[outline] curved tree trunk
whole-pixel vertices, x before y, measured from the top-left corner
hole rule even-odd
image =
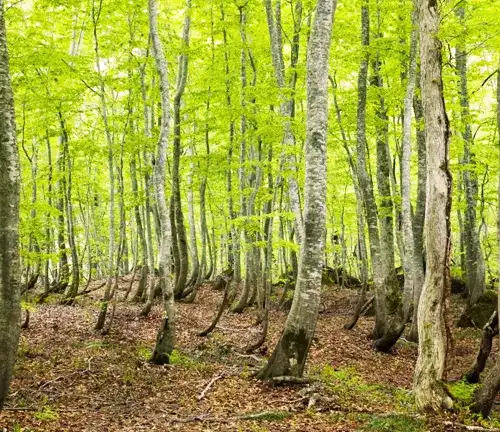
[[[441,53],[441,43],[438,38],[440,17],[437,3],[433,0],[419,0],[421,76],[422,94],[426,132],[427,162],[427,195],[425,228],[427,269],[418,312],[419,353],[414,376],[414,389],[416,404],[421,409],[429,409],[437,411],[452,408],[452,402],[442,382],[444,378],[448,351],[450,342],[446,319],[451,283],[450,267],[451,239],[450,218],[451,196],[451,175],[449,169],[449,124],[445,108],[443,92]]]
[[[172,192],[174,200],[174,210],[177,233],[179,251],[180,263],[174,291],[175,298],[181,298],[186,285],[189,260],[188,255],[187,238],[182,207],[180,188],[180,177],[179,173],[180,165],[181,143],[181,103],[183,94],[186,86],[188,71],[188,54],[185,52],[189,45],[190,17],[190,12],[191,4],[189,0],[187,2],[186,19],[184,23],[183,36],[183,52],[179,57],[177,81],[176,92],[173,103],[174,115],[173,159],[172,166]]]
[[[306,170],[304,228],[304,236],[301,246],[299,270],[293,303],[280,339],[267,365],[259,372],[258,377],[263,379],[287,375],[302,376],[309,349],[314,334],[321,292],[322,269],[324,258],[324,246],[326,211],[326,147],[328,112],[328,63],[334,12],[336,4],[335,0],[318,0],[308,48],[307,65],[307,107],[306,130]]]
[[[478,383],[479,381],[480,375],[484,370],[488,358],[491,352],[493,340],[494,337],[498,335],[499,331],[498,311],[495,311],[483,329],[483,334],[478,354],[472,367],[464,376],[465,380],[470,383]]]
[[[148,7],[150,28],[156,65],[160,81],[161,108],[162,110],[161,123],[154,174],[154,188],[160,223],[161,236],[159,260],[160,285],[162,289],[164,308],[164,316],[157,334],[156,344],[151,359],[152,363],[159,364],[168,363],[175,344],[175,310],[173,286],[170,275],[171,258],[169,246],[172,240],[169,213],[166,202],[165,185],[165,170],[169,132],[170,109],[168,73],[167,64],[161,40],[159,35],[157,18],[158,14],[156,0],[148,0]],[[185,28],[189,28],[189,16],[187,14]]]

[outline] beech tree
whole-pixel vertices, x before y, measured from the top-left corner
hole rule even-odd
[[[447,313],[451,284],[450,266],[451,240],[450,212],[452,179],[449,169],[449,143],[450,133],[443,92],[441,49],[442,45],[438,35],[440,18],[439,5],[433,0],[421,0],[418,4],[420,41],[421,79],[423,110],[426,131],[427,189],[425,236],[426,242],[426,274],[418,310],[419,353],[414,376],[414,390],[417,406],[422,409],[429,408],[437,411],[443,408],[452,408],[452,401],[443,385],[450,338],[447,320]]]
[[[328,107],[328,63],[331,37],[336,0],[318,0],[314,20],[308,45],[307,80],[307,107],[306,130],[306,198],[304,206],[304,236],[301,245],[298,276],[293,303],[280,339],[268,363],[260,372],[258,376],[265,379],[284,375],[302,376],[307,356],[314,333],[321,292],[321,279],[324,256],[324,241],[326,210],[326,154]]]
[[[16,134],[16,126],[14,114],[14,102],[10,79],[9,61],[4,14],[4,4],[1,0],[0,5],[0,191],[1,195],[0,216],[0,257],[1,261],[0,274],[0,344],[1,348],[0,353],[0,411],[7,397],[14,364],[16,356],[20,332],[20,290],[21,272],[19,252],[19,213],[20,191],[20,170]]]

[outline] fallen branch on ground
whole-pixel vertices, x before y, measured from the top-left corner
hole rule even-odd
[[[218,375],[212,378],[197,398],[198,401],[200,401],[205,397],[207,392],[208,392],[215,382],[216,382],[226,376],[226,372],[223,372]]]
[[[445,421],[443,424],[446,426],[460,427],[468,431],[490,432],[500,432],[500,428],[486,428],[479,426],[467,425],[459,423],[455,423],[450,421]]]

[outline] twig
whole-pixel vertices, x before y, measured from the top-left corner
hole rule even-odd
[[[303,378],[291,376],[280,376],[278,377],[274,377],[270,380],[274,383],[279,384],[308,384],[312,382],[312,379],[308,378]]]
[[[168,422],[173,423],[182,423],[201,422],[205,422],[226,423],[231,421],[242,420],[258,420],[274,414],[274,412],[270,411],[264,411],[260,412],[254,412],[246,413],[234,416],[222,417],[212,417],[207,413],[205,413],[191,417],[183,418],[175,418],[167,420]]]
[[[234,353],[235,355],[244,358],[250,358],[254,360],[259,363],[265,360],[265,358],[256,356],[257,355],[249,354],[242,354],[235,352]]]
[[[73,372],[68,375],[63,375],[59,376],[54,379],[47,381],[41,385],[39,386],[38,390],[41,390],[51,384],[60,381],[65,378],[68,378],[75,375],[79,374],[83,374],[90,373],[91,371],[91,361],[94,357],[90,357],[88,360],[88,368],[84,370],[78,370]]]
[[[222,372],[222,373],[212,378],[197,398],[198,401],[201,401],[206,395],[206,394],[210,389],[213,385],[214,383],[223,378],[226,374],[226,372]]]
[[[492,429],[482,427],[480,426],[467,425],[459,423],[455,423],[450,421],[445,421],[443,424],[447,426],[458,426],[465,429],[466,430],[470,431],[491,432],[500,432],[500,428],[490,428]]]

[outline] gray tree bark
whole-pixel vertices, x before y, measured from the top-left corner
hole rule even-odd
[[[485,265],[476,222],[476,208],[478,185],[475,170],[475,161],[472,152],[473,139],[471,125],[467,73],[467,54],[464,42],[460,40],[456,49],[456,67],[459,78],[459,90],[461,113],[463,148],[463,156],[462,163],[464,167],[463,174],[463,183],[466,206],[463,222],[463,228],[465,252],[466,280],[469,304],[474,304],[485,289]],[[464,22],[465,9],[462,5],[457,9],[456,13],[465,30]]]
[[[416,138],[418,158],[417,191],[417,200],[413,217],[414,255],[414,259],[419,261],[423,271],[424,249],[423,231],[424,227],[425,212],[427,167],[426,156],[426,144],[422,102],[419,94],[415,93],[413,100],[413,107],[416,123]],[[414,342],[418,342],[418,308],[423,282],[422,278],[422,284],[417,283],[413,284],[416,289],[413,293],[413,310],[411,327],[407,337],[407,339]],[[416,80],[416,86],[420,90],[420,70],[417,65]]]
[[[187,6],[183,29],[182,39],[183,43],[183,50],[179,56],[176,88],[176,92],[174,96],[173,107],[174,132],[173,141],[172,184],[172,191],[174,207],[175,223],[177,234],[180,261],[174,290],[174,294],[177,299],[181,298],[186,285],[189,261],[186,229],[184,223],[184,217],[182,207],[180,187],[180,176],[179,172],[180,166],[181,142],[181,105],[182,99],[186,85],[188,72],[188,55],[186,51],[189,46],[190,18],[191,1],[187,0],[186,5]]]
[[[314,334],[321,292],[322,269],[324,258],[324,247],[326,212],[326,153],[328,110],[328,64],[334,13],[336,4],[335,0],[318,0],[308,48],[307,65],[307,106],[306,129],[306,173],[304,217],[304,234],[300,253],[299,270],[293,302],[281,337],[267,365],[260,371],[258,376],[263,379],[287,375],[302,376],[309,349]]]
[[[401,207],[403,251],[402,259],[404,272],[404,282],[403,299],[384,336],[376,341],[374,345],[375,349],[386,352],[390,351],[401,335],[410,316],[412,305],[418,306],[418,296],[415,304],[413,296],[420,292],[424,276],[422,260],[415,255],[415,245],[413,231],[413,222],[411,208],[411,144],[412,108],[415,85],[416,71],[417,40],[418,35],[415,27],[411,34],[407,87],[404,102],[403,129],[401,166],[401,186],[402,202]]]
[[[20,281],[21,277],[19,247],[19,211],[20,189],[20,171],[19,158],[16,140],[16,132],[13,95],[10,80],[8,55],[3,0],[0,0],[0,194],[1,198],[0,213],[0,259],[2,264],[0,270],[0,411],[3,406],[7,396],[17,351],[20,331]]]
[[[419,408],[438,411],[451,408],[453,403],[442,382],[445,372],[448,348],[450,342],[446,319],[451,283],[450,266],[451,238],[450,227],[451,185],[452,181],[449,169],[449,124],[446,112],[443,93],[441,49],[442,45],[438,37],[440,17],[437,1],[433,0],[419,0],[418,5],[419,13],[420,37],[421,80],[423,107],[426,131],[427,165],[427,195],[425,229],[427,269],[419,306],[418,317],[419,352],[414,375],[414,391],[416,403]]]
[[[107,282],[96,325],[94,330],[103,330],[105,322],[110,298],[111,294],[115,263],[114,261],[115,251],[115,227],[114,206],[115,193],[114,180],[114,140],[111,130],[109,126],[107,104],[106,100],[104,79],[101,72],[98,33],[97,34],[98,24],[102,10],[102,0],[100,0],[99,4],[96,8],[95,0],[92,1],[92,16],[94,43],[95,62],[99,83],[99,97],[101,105],[101,115],[103,121],[108,151],[109,193],[109,244],[107,270]]]
[[[500,389],[500,358],[497,353],[497,357],[494,365],[484,379],[483,383],[477,390],[474,396],[475,401],[472,407],[473,412],[481,413],[485,418],[489,415],[496,397]],[[497,121],[498,141],[500,145],[500,61],[497,71],[497,90],[496,94],[497,110]],[[500,171],[498,177],[497,196],[498,200],[497,217],[497,244],[500,248]],[[500,249],[498,248],[497,265],[500,270]],[[500,299],[498,309],[500,312]],[[498,289],[500,292],[500,285]]]
[[[366,123],[367,84],[369,60],[369,36],[370,32],[369,19],[369,5],[367,0],[362,2],[361,15],[361,33],[362,45],[364,52],[359,71],[358,78],[357,134],[357,171],[359,186],[362,193],[367,222],[373,273],[373,280],[375,292],[375,326],[373,332],[374,340],[382,337],[387,330],[388,320],[386,277],[384,270],[388,267],[383,264],[383,258],[380,243],[380,237],[378,223],[378,214],[372,179],[368,169],[367,154]]]
[[[291,74],[290,82],[286,84],[285,75],[285,66],[283,56],[280,0],[276,2],[275,14],[273,16],[272,4],[272,0],[264,0],[265,6],[271,45],[271,52],[276,82],[282,92],[281,96],[283,100],[280,106],[280,111],[283,118],[283,144],[292,148],[295,146],[295,137],[292,128],[291,120],[294,114],[294,99],[293,92],[295,87],[296,77],[296,72]],[[303,218],[300,203],[299,187],[297,181],[294,171],[296,171],[296,158],[288,149],[282,157],[283,161],[287,165],[286,169],[291,173],[287,176],[290,203],[295,216],[295,232],[297,241],[300,245],[303,237]],[[299,40],[299,34],[301,25],[302,7],[302,1],[296,1],[294,37],[292,44],[291,68],[294,69],[298,58]],[[286,95],[291,94],[291,97]]]
[[[164,316],[157,334],[156,344],[151,359],[152,363],[159,364],[168,363],[175,344],[175,310],[173,284],[170,275],[171,260],[170,255],[170,245],[172,240],[168,207],[166,203],[165,184],[165,170],[169,132],[170,110],[168,73],[167,64],[162,43],[159,35],[157,18],[158,14],[156,0],[148,0],[148,7],[150,30],[153,46],[153,51],[160,84],[161,106],[161,117],[160,134],[157,147],[157,154],[154,172],[154,188],[160,223],[161,236],[159,259],[158,263],[163,297]]]

